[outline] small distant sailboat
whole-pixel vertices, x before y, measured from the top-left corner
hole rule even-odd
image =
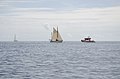
[[[17,38],[16,40],[16,35],[14,35],[14,42],[18,42]]]
[[[83,41],[82,39],[81,42],[96,42],[94,40],[90,40],[92,39],[88,36],[86,39],[85,37]]]
[[[58,30],[58,26],[57,29],[57,31],[53,26],[53,32],[51,33],[51,37],[50,42],[62,43],[63,41],[63,40]]]

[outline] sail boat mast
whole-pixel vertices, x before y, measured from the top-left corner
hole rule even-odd
[[[57,28],[57,39],[58,37],[58,26]]]

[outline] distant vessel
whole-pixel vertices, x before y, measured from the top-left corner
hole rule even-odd
[[[14,35],[14,42],[18,42],[17,38],[16,40],[16,35]]]
[[[55,42],[62,43],[63,41],[63,40],[58,30],[58,26],[57,29],[57,31],[53,26],[53,32],[51,33],[51,37],[50,42]]]
[[[90,40],[92,39],[88,36],[86,39],[85,37],[83,41],[82,39],[81,42],[96,42],[94,40]]]

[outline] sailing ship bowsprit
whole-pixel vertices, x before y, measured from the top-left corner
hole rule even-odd
[[[63,41],[63,40],[58,30],[58,26],[57,29],[57,31],[53,26],[53,32],[51,33],[51,37],[50,42],[55,42],[62,43]]]

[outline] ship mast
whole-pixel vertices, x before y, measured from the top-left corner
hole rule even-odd
[[[57,28],[57,39],[58,37],[58,26]]]

